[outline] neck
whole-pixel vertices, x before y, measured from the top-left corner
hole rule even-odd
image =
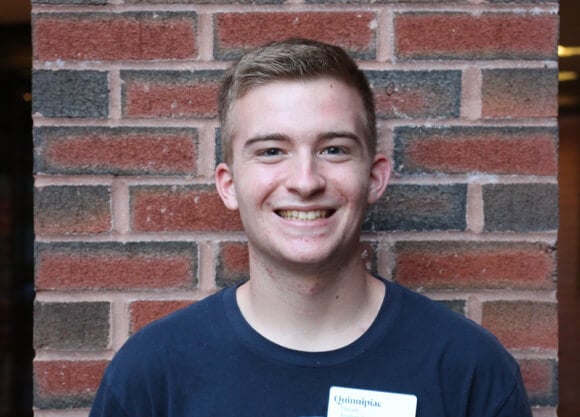
[[[360,258],[356,257],[338,267],[326,268],[321,272],[314,269],[307,273],[303,270],[276,269],[264,265],[250,255],[250,280],[238,289],[237,298],[242,313],[251,326],[265,337],[280,345],[297,350],[310,351],[322,351],[335,349],[351,343],[363,334],[370,326],[378,313],[384,297],[384,285],[365,270]]]

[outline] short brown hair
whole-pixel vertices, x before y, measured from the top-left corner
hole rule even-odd
[[[271,43],[247,53],[226,72],[219,94],[218,103],[218,113],[221,126],[221,145],[223,158],[227,163],[231,163],[233,157],[232,153],[231,138],[233,128],[230,124],[229,118],[234,102],[245,95],[251,89],[274,81],[285,80],[308,80],[327,76],[338,79],[356,90],[362,99],[366,115],[366,137],[370,154],[374,155],[376,151],[376,128],[374,99],[367,78],[347,52],[340,47],[307,39],[293,38],[286,40]]]

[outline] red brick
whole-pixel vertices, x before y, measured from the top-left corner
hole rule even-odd
[[[509,349],[557,349],[558,343],[557,303],[522,301],[493,301],[483,303],[482,316],[482,324],[498,337],[503,344]]]
[[[69,360],[58,360],[54,361],[35,361],[34,366],[34,376],[37,393],[41,398],[77,396],[82,396],[91,395],[95,393],[102,378],[103,374],[108,362],[100,360],[75,361]]]
[[[242,230],[241,221],[238,214],[227,209],[222,202],[214,188],[203,186],[140,186],[131,188],[131,226],[134,231],[154,232],[167,231],[223,231]]]
[[[191,304],[191,301],[185,300],[172,300],[170,301],[138,301],[131,303],[130,307],[131,325],[131,332],[135,332],[137,331],[146,325],[167,315],[177,310],[185,307]]]
[[[220,245],[220,264],[223,268],[223,272],[227,274],[232,274],[249,273],[249,255],[247,243],[237,242],[225,242]]]
[[[550,128],[534,128],[462,127],[440,128],[419,128],[403,127],[395,130],[395,169],[402,173],[471,173],[541,175],[557,175],[557,130]]]
[[[191,175],[196,172],[197,132],[193,129],[115,128],[39,128],[35,135],[40,153],[37,159],[37,172],[46,172],[54,174],[112,174],[121,175],[158,174]]]
[[[220,83],[221,71],[199,71],[194,73],[174,71],[123,71],[121,75],[123,82],[123,115],[127,118],[211,118],[217,116],[217,97]]]
[[[400,59],[521,59],[555,59],[558,33],[558,19],[557,15],[537,14],[533,15],[515,14],[490,14],[472,15],[460,13],[403,13],[395,17],[395,40],[396,56]]]
[[[196,15],[191,13],[128,13],[110,14],[106,13],[80,14],[67,13],[59,14],[41,14],[36,16],[33,23],[33,33],[34,57],[38,60],[141,60],[164,59],[182,59],[195,58],[197,53],[196,44]]]
[[[216,284],[221,287],[225,287],[233,285],[238,282],[245,280],[249,277],[249,256],[248,247],[245,242],[222,242],[219,247],[219,252],[217,270]]]
[[[546,117],[556,117],[558,113],[557,92],[558,94],[558,78],[557,69],[491,69],[482,71],[482,115],[486,118]]]
[[[87,289],[120,289],[133,288],[142,289],[153,288],[162,289],[191,287],[195,285],[197,254],[196,245],[176,242],[164,243],[132,243],[128,244],[108,243],[84,243],[38,245],[36,259],[36,289],[78,290]]]
[[[484,243],[464,242],[401,242],[396,245],[396,267],[394,273],[395,279],[405,285],[414,288],[461,289],[504,289],[508,288],[527,289],[555,289],[556,262],[553,248],[539,244],[488,242]]]
[[[320,12],[298,13],[281,13],[241,13],[219,14],[215,17],[216,35],[216,53],[219,58],[230,58],[238,56],[245,50],[271,41],[294,37],[304,37],[332,43],[343,47],[358,57],[372,58],[375,54],[375,30],[373,30],[376,14],[368,12]]]
[[[557,370],[557,364],[555,360],[527,359],[525,360],[520,360],[519,363],[522,375],[530,401],[532,405],[551,406],[556,406],[558,397],[557,392],[557,383],[558,379]]]
[[[109,187],[103,186],[48,186],[36,190],[34,204],[35,217],[34,215],[35,232],[40,235],[56,235],[95,234],[107,232],[111,229],[112,219],[111,214],[110,191]]]

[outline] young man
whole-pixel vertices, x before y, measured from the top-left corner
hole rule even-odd
[[[386,416],[411,417],[531,417],[518,366],[496,339],[479,326],[418,294],[367,273],[360,256],[360,235],[366,207],[379,199],[386,187],[390,170],[388,159],[377,151],[373,100],[367,81],[352,59],[340,48],[307,40],[291,40],[268,45],[246,55],[227,73],[220,96],[220,114],[225,162],[216,167],[216,187],[226,207],[239,211],[249,244],[250,278],[242,285],[224,290],[145,328],[126,343],[109,366],[92,408],[91,416],[291,417]]]

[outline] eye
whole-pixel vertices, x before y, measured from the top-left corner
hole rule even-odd
[[[273,156],[278,156],[282,154],[282,150],[278,148],[268,148],[258,151],[258,156],[266,156],[264,157]]]
[[[324,148],[321,153],[321,154],[326,155],[333,155],[337,156],[346,155],[349,153],[347,149],[343,147],[339,146],[331,146]]]
[[[328,146],[320,151],[320,156],[329,160],[330,161],[338,162],[345,161],[351,157],[352,153],[350,148],[345,146],[338,146],[334,145],[332,146]]]

